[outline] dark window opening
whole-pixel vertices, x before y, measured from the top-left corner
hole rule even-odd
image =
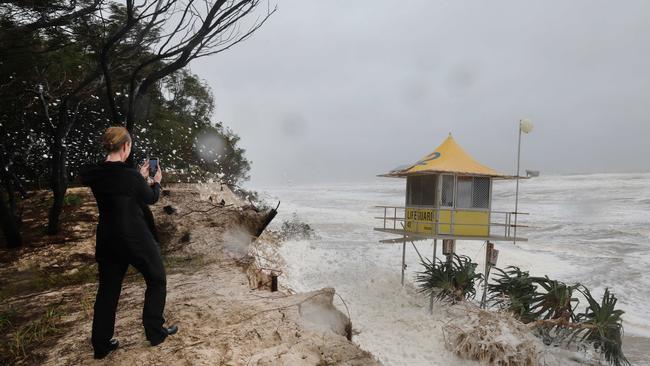
[[[436,182],[436,175],[423,175],[421,176],[411,176],[407,178],[407,205],[426,206],[434,206],[435,202]]]

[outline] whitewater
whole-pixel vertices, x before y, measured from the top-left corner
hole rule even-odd
[[[285,242],[280,253],[286,262],[284,284],[297,291],[306,291],[333,286],[346,302],[336,304],[343,311],[349,311],[356,331],[354,341],[388,365],[463,365],[474,362],[462,360],[445,350],[440,338],[441,324],[448,314],[429,314],[429,301],[418,293],[413,281],[416,272],[421,269],[417,253],[408,245],[406,255],[406,285],[400,286],[401,244],[382,244],[378,241],[392,236],[372,230],[381,223],[373,218],[383,213],[376,205],[403,205],[405,182],[400,179],[378,178],[369,182],[278,186],[257,188],[267,202],[282,201],[281,211],[273,224],[277,230],[280,224],[294,214],[315,229],[317,237],[310,240]],[[625,351],[632,364],[650,364],[650,318],[650,276],[647,272],[650,266],[650,173],[632,174],[606,174],[547,176],[525,180],[520,183],[519,211],[531,213],[521,218],[521,223],[530,226],[518,232],[529,240],[515,244],[502,242],[496,243],[496,248],[500,250],[498,266],[516,265],[534,275],[544,276],[570,283],[580,283],[591,289],[594,296],[601,296],[605,288],[609,288],[618,296],[620,308],[624,310]],[[514,207],[514,181],[501,181],[494,184],[492,210],[512,211]],[[457,245],[457,253],[471,257],[482,268],[484,260],[483,242],[461,241]],[[421,254],[432,257],[432,242],[416,242]]]

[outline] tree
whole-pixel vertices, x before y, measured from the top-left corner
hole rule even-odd
[[[187,66],[194,59],[220,53],[247,39],[266,22],[276,9],[269,8],[242,32],[242,23],[255,14],[255,10],[260,5],[260,0],[216,0],[212,1],[148,0],[126,0],[123,6],[113,6],[111,16],[107,18],[102,16],[102,24],[110,24],[102,34],[103,43],[98,51],[99,60],[105,81],[106,98],[113,119],[124,123],[130,132],[134,131],[135,124],[141,118],[146,96],[154,84]],[[113,81],[113,75],[118,68],[124,70],[127,76],[128,82],[126,89],[121,92]],[[124,68],[121,61],[127,59],[134,60],[128,67]],[[117,94],[125,96],[121,101],[116,98]],[[197,9],[206,9],[202,13]]]
[[[96,12],[106,0],[10,0],[3,2],[0,15],[6,20],[13,20],[14,26],[5,30],[1,36],[9,38],[19,36],[22,34],[29,34],[42,29],[50,29],[67,26],[81,18]]]
[[[238,146],[240,138],[229,128],[222,123],[215,123],[211,121],[214,108],[214,101],[210,88],[202,81],[186,70],[179,70],[161,81],[150,93],[146,110],[146,117],[134,131],[134,136],[139,142],[134,155],[163,157],[161,163],[169,174],[167,178],[175,178],[182,181],[217,180],[233,185],[247,179],[251,164],[244,156],[245,150]]]
[[[50,187],[54,196],[53,203],[49,214],[48,233],[55,234],[59,229],[59,219],[63,206],[63,200],[68,184],[66,139],[70,131],[79,118],[79,109],[82,103],[89,98],[94,83],[98,82],[101,74],[93,64],[92,58],[84,52],[84,44],[77,41],[75,30],[95,12],[99,10],[102,2],[97,0],[69,1],[34,1],[5,3],[0,10],[0,20],[3,26],[3,31],[0,36],[0,55],[4,61],[2,64],[3,74],[13,78],[20,74],[22,91],[30,92],[37,103],[26,103],[27,110],[38,108],[38,112],[34,111],[40,118],[40,125],[35,130],[44,129],[48,137],[50,168]]]
[[[22,237],[19,230],[22,223],[21,219],[16,213],[16,203],[14,191],[18,190],[23,197],[26,197],[26,192],[20,181],[13,171],[11,161],[7,161],[5,151],[2,151],[1,159],[2,167],[0,171],[0,182],[7,193],[8,203],[5,202],[4,195],[0,192],[0,224],[5,235],[8,248],[16,248],[22,246]]]
[[[1,79],[8,75],[20,80],[20,98],[9,97],[12,101],[23,100],[23,106],[10,116],[4,116],[14,124],[20,120],[36,133],[45,135],[48,149],[50,184],[54,197],[49,215],[48,232],[52,234],[59,231],[59,220],[70,175],[68,168],[70,133],[76,129],[78,121],[85,121],[81,129],[89,130],[88,125],[125,124],[137,142],[140,135],[136,130],[136,122],[145,122],[163,100],[158,96],[165,89],[160,82],[173,78],[194,59],[221,52],[246,39],[266,21],[275,10],[267,7],[266,12],[245,26],[241,25],[254,16],[260,0],[226,1],[222,0],[126,0],[121,2],[104,0],[7,1],[0,6],[0,54],[2,73],[0,83],[9,81]],[[239,161],[240,170],[246,167],[243,161]],[[237,144],[234,135],[228,140]],[[231,151],[238,152],[232,143]],[[212,106],[202,106],[211,111]]]

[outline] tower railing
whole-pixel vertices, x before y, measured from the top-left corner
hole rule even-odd
[[[398,234],[405,234],[419,236],[443,237],[447,236],[482,239],[521,241],[526,241],[524,237],[515,236],[516,228],[525,228],[529,225],[514,224],[516,215],[529,215],[529,213],[522,212],[487,210],[471,208],[440,207],[428,206],[393,206],[379,205],[374,207],[383,210],[383,215],[373,218],[381,221],[380,227],[376,227],[375,230]],[[488,219],[486,223],[477,223],[457,222],[454,218],[461,213],[479,212],[488,214]],[[488,235],[455,235],[456,226],[479,228],[486,228]],[[419,220],[415,218],[406,218],[407,209],[431,212],[431,220]],[[430,225],[431,229],[421,230],[424,225]],[[441,218],[441,213],[450,218],[447,220]],[[441,227],[449,228],[441,231]]]

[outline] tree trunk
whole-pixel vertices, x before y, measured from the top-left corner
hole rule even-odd
[[[65,145],[65,136],[59,132],[54,136],[54,140],[50,147],[51,159],[50,176],[50,185],[53,195],[53,202],[49,214],[47,231],[49,235],[58,234],[60,227],[60,217],[63,207],[65,194],[68,186],[67,167],[67,149]]]
[[[6,242],[8,248],[16,248],[22,246],[22,239],[19,228],[19,218],[15,215],[15,211],[10,210],[6,203],[4,199],[4,195],[0,193],[0,223]]]
[[[126,163],[133,167],[137,167],[137,164],[134,159],[136,141],[133,132],[135,127],[135,123],[138,116],[138,107],[142,102],[146,91],[144,91],[140,88],[136,88],[135,94],[129,101],[128,109],[126,115],[126,120],[125,126],[127,130],[131,135],[132,139],[131,146],[131,154],[127,158]]]
[[[135,151],[135,146],[136,142],[134,138],[132,137],[131,149],[131,152],[127,158],[125,162],[127,164],[132,167],[137,168],[137,162],[136,164],[134,157]],[[134,135],[130,132],[131,136],[132,136]]]
[[[49,214],[47,231],[49,235],[57,234],[60,229],[60,216],[62,212],[64,203],[64,199],[68,186],[67,153],[66,139],[70,131],[76,122],[80,103],[76,103],[76,105],[73,109],[72,96],[71,94],[60,103],[57,127],[52,130],[52,141],[50,147],[51,158],[50,161],[50,185],[53,195],[53,202]],[[72,110],[74,110],[72,118],[70,114]]]

